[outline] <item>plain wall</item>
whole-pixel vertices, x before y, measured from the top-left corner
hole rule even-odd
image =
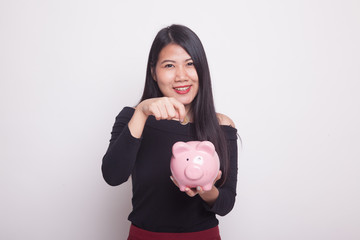
[[[111,129],[116,116],[124,106],[134,106],[140,98],[144,83],[146,62],[151,43],[158,30],[173,23],[185,24],[197,33],[204,44],[211,70],[217,111],[230,116],[234,121],[243,142],[239,158],[238,192],[236,205],[231,213],[219,219],[223,239],[262,240],[315,240],[360,239],[360,176],[360,140],[360,2],[355,0],[256,1],[174,1],[74,0],[56,1],[0,0],[0,239],[9,240],[35,239],[108,240],[126,239],[129,226],[127,217],[131,210],[131,181],[117,187],[110,187],[103,181],[100,169],[102,158],[107,148]]]

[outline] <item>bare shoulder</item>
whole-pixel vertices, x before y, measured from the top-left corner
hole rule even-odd
[[[224,114],[218,113],[217,114],[217,118],[219,122],[220,125],[225,125],[230,126],[234,128],[235,128],[235,125],[231,118],[230,118]]]

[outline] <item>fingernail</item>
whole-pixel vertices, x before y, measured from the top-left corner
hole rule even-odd
[[[184,123],[184,119],[180,119],[181,124],[183,121]]]
[[[170,178],[173,182],[174,180],[172,176],[171,175]]]
[[[201,187],[199,186],[197,186],[197,191],[201,191]]]
[[[185,190],[186,192],[190,190],[189,188],[185,188]]]

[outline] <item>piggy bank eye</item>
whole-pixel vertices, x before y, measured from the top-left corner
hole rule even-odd
[[[188,161],[189,161],[189,158],[185,159]]]
[[[194,159],[194,163],[202,165],[203,164],[203,160],[202,156],[198,156]]]

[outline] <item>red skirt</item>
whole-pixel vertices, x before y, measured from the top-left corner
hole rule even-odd
[[[197,232],[185,233],[164,233],[152,232],[145,230],[139,228],[131,224],[128,240],[221,240],[218,226],[215,227],[207,230]]]

